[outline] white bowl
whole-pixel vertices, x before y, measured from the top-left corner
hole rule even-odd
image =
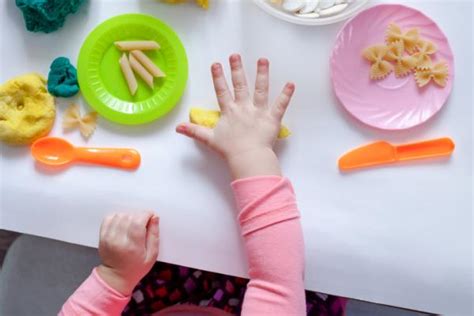
[[[278,6],[271,3],[270,0],[254,0],[255,4],[267,13],[282,20],[293,23],[303,25],[325,25],[334,23],[339,22],[345,20],[354,15],[358,12],[366,5],[369,0],[354,0],[347,9],[343,11],[339,14],[327,17],[321,18],[307,18],[299,17],[291,13],[285,11],[279,8]]]

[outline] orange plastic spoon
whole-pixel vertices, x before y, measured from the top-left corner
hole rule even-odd
[[[130,149],[102,148],[95,148],[75,147],[64,139],[53,137],[45,137],[34,142],[31,148],[33,157],[38,161],[45,164],[57,166],[65,165],[77,161],[127,169],[134,169],[138,167],[140,163],[140,155],[136,150]]]
[[[343,155],[339,160],[339,168],[342,170],[349,170],[357,168],[366,167],[377,165],[392,163],[399,161],[404,161],[444,156],[450,155],[453,151],[455,147],[454,142],[449,138],[440,138],[431,140],[420,142],[396,146],[384,141],[381,141],[357,148]]]

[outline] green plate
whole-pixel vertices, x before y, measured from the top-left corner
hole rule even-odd
[[[139,14],[127,14],[114,17],[104,22],[91,32],[85,41],[80,51],[78,62],[78,79],[81,91],[87,102],[100,114],[107,119],[121,124],[143,124],[157,119],[168,113],[178,102],[184,91],[188,76],[188,64],[185,50],[179,38],[169,26],[152,16]],[[115,46],[113,42],[125,40],[155,40],[162,48],[158,50],[145,52],[166,74],[166,78],[155,78],[154,89],[149,88],[143,80],[137,76],[138,88],[135,97],[131,95],[119,64],[119,60],[122,54]]]

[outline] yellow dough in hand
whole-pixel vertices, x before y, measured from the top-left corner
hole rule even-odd
[[[211,110],[200,108],[191,108],[190,113],[190,121],[195,124],[196,124],[210,128],[214,128],[217,124],[219,120],[220,116],[220,111],[215,110]],[[278,138],[281,139],[286,138],[291,135],[291,132],[286,126],[282,125],[279,133]]]
[[[0,140],[13,145],[22,145],[29,144],[39,138],[48,134],[52,127],[55,119],[55,110],[54,97],[48,93],[46,86],[46,79],[38,74],[32,73],[13,78],[0,86]]]

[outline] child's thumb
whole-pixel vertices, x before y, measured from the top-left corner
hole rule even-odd
[[[212,129],[194,124],[192,123],[181,123],[176,127],[176,131],[179,133],[194,139],[198,141],[207,145],[209,144],[212,136]]]
[[[147,228],[146,245],[146,258],[147,262],[156,261],[159,251],[159,216],[154,215],[149,221]]]

